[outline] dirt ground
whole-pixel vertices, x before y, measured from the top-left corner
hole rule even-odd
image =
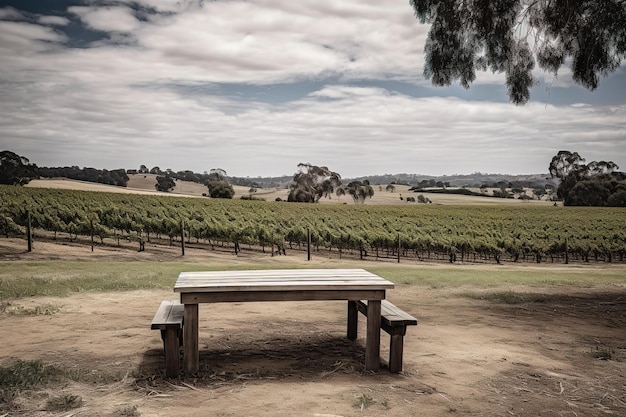
[[[383,369],[376,373],[364,372],[364,320],[360,320],[360,337],[355,343],[345,339],[345,302],[248,303],[200,305],[200,371],[197,376],[169,379],[164,376],[164,360],[159,333],[150,329],[149,323],[161,299],[176,299],[170,290],[147,290],[107,293],[76,293],[68,297],[38,297],[10,301],[30,309],[51,304],[61,308],[55,314],[31,316],[0,316],[0,366],[17,360],[37,360],[75,370],[81,382],[68,381],[33,392],[24,392],[5,416],[252,416],[590,416],[626,416],[626,287],[584,287],[508,288],[520,292],[533,291],[535,301],[513,304],[463,297],[468,292],[487,291],[468,288],[446,289],[399,285],[387,295],[390,300],[419,319],[418,326],[408,328],[404,349],[404,372],[391,375],[385,367],[389,340],[387,333],[381,333]],[[112,260],[108,253],[51,244],[39,244],[36,256],[8,246],[5,239],[0,239],[0,252],[3,263],[21,259],[54,259],[72,257],[81,260]],[[65,395],[81,396],[84,405],[68,411],[50,412],[42,410],[47,398]],[[117,259],[136,260],[156,255],[131,251],[113,254]],[[194,253],[188,253],[185,260],[193,262]]]

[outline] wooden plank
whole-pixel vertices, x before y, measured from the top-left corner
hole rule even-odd
[[[381,304],[381,314],[383,317],[383,324],[390,327],[397,326],[417,325],[418,321],[417,319],[408,313],[402,310],[387,300],[383,300]],[[361,300],[356,304],[364,315],[368,313],[363,309],[367,307],[367,300]]]
[[[198,304],[184,304],[184,318],[185,324],[183,328],[183,367],[186,374],[188,376],[195,374],[199,368],[199,351],[198,328]]]
[[[378,371],[380,367],[380,338],[381,316],[381,304],[380,300],[373,300],[369,299],[368,306],[366,333],[365,371]]]
[[[179,348],[180,350],[178,335],[179,330],[171,326],[166,329],[166,333],[164,341],[165,350],[166,370],[166,375],[169,377],[177,377],[179,374]]]
[[[385,296],[385,290],[332,290],[314,291],[304,290],[302,291],[247,291],[217,292],[181,293],[181,302],[185,305],[189,303],[207,303],[230,302],[251,302],[274,301],[305,301],[328,300],[352,300],[364,298],[371,299],[383,299]],[[185,328],[188,324],[185,320]]]
[[[183,292],[251,290],[303,290],[326,289],[354,289],[365,288],[388,289],[394,288],[394,284],[376,275],[363,270],[317,270],[269,270],[235,271],[187,272],[180,273],[174,289],[177,292]]]
[[[168,301],[170,300],[166,300],[161,302],[161,303],[151,322],[151,329],[159,329],[164,330],[169,326],[175,326],[182,327],[183,319],[183,306],[176,300]]]
[[[161,324],[166,322],[171,310],[171,306],[172,306],[170,301],[165,300],[162,301],[153,318],[151,324],[151,329],[159,329]]]
[[[356,340],[358,331],[358,311],[356,301],[350,299],[347,304],[348,304],[347,315],[347,338],[350,340]]]

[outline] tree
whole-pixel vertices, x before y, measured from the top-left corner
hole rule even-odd
[[[139,174],[146,174],[150,172],[146,166],[146,165],[141,165],[138,171]]]
[[[0,153],[0,184],[11,185],[24,185],[29,183],[31,179],[38,178],[37,167],[36,165],[30,163],[28,159],[13,152],[6,150],[1,152]]]
[[[209,181],[224,181],[227,176],[227,175],[226,171],[220,168],[214,168],[216,169],[211,169],[209,175],[208,173],[208,177]]]
[[[338,187],[336,193],[338,196],[345,195],[346,193],[351,195],[353,199],[355,204],[359,203],[363,204],[366,198],[370,198],[374,195],[374,191],[370,184],[368,180],[361,181],[354,181],[350,182],[347,186],[345,185]]]
[[[155,187],[158,191],[167,192],[171,191],[175,186],[176,185],[174,179],[170,177],[170,176],[166,174],[165,176],[157,176],[156,178],[157,184],[156,182]]]
[[[477,0],[409,0],[420,23],[432,24],[425,45],[425,59],[424,74],[437,86],[449,85],[457,79],[465,89],[476,79],[476,70],[488,70],[505,74],[509,98],[514,104],[525,104],[530,96],[530,88],[536,83],[531,73],[537,63],[541,69],[556,75],[559,69],[568,61],[575,82],[592,91],[598,87],[600,75],[605,76],[617,70],[626,56],[626,8],[623,0],[503,0],[497,1]]]
[[[572,152],[565,150],[560,150],[552,159],[549,166],[549,172],[552,178],[557,178],[563,181],[570,173],[581,170],[581,168],[586,168],[585,161],[577,152]]]
[[[164,174],[158,166],[154,166],[149,172],[150,174],[154,174],[159,175]]]
[[[233,187],[226,181],[222,180],[220,181],[209,181],[207,185],[209,192],[209,196],[212,198],[221,198],[232,199],[235,193]]]
[[[388,184],[385,189],[386,189],[386,191],[393,193],[395,190],[395,186],[392,184]]]
[[[576,152],[560,151],[552,158],[549,168],[551,177],[561,179],[557,191],[557,196],[563,200],[564,205],[577,206],[621,206],[625,203],[621,194],[626,190],[626,173],[617,172],[618,167],[613,161],[593,161],[588,164],[584,164],[585,159]]]
[[[208,187],[210,197],[215,198],[223,198],[232,199],[235,193],[233,188],[226,179],[227,175],[226,171],[220,168],[212,169],[208,175],[207,187]]]
[[[294,174],[293,182],[290,186],[290,190],[288,197],[288,202],[310,202],[308,203],[318,202],[321,197],[329,197],[334,193],[335,189],[341,186],[341,176],[337,173],[324,166],[320,167],[306,163],[301,163],[298,165],[299,171]]]

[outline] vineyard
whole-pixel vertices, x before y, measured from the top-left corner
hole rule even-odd
[[[617,208],[582,208],[542,206],[445,206],[423,205],[399,206],[332,205],[155,196],[0,186],[0,235],[7,237],[28,235],[26,231],[53,239],[86,240],[98,245],[118,245],[134,241],[141,250],[145,243],[174,245],[184,242],[213,250],[269,252],[307,251],[308,242],[313,253],[325,251],[324,256],[352,257],[364,259],[395,259],[456,262],[560,262],[624,262],[626,254],[626,210]]]

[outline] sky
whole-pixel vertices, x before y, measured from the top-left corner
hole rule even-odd
[[[433,175],[482,173],[519,174],[547,173],[551,158],[561,150],[576,151],[588,161],[612,160],[626,171],[626,62],[614,73],[603,79],[594,93],[574,84],[565,66],[556,76],[538,71],[529,104],[517,106],[508,101],[503,74],[481,73],[468,91],[459,86],[435,87],[423,76],[423,47],[429,28],[416,19],[408,0],[247,0],[98,0],[0,0],[0,150],[10,150],[41,166],[76,166],[104,169],[151,167],[199,172],[222,168],[231,176],[247,177],[293,175],[301,162],[325,166],[347,178],[381,174],[403,173]]]

